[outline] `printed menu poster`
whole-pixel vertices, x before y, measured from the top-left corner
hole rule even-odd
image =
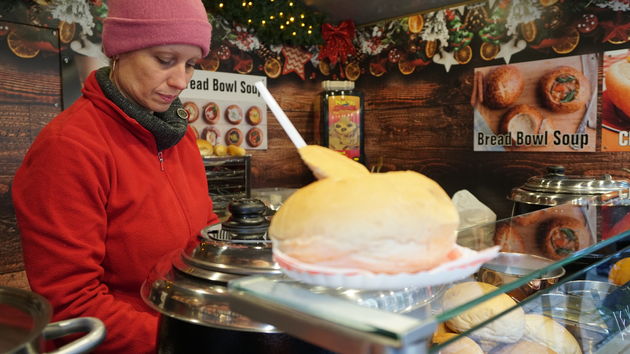
[[[267,108],[266,104],[255,86],[255,82],[262,81],[266,84],[266,76],[247,75],[196,70],[187,88],[181,93],[180,98],[189,115],[189,123],[199,138],[207,140],[213,145],[236,145],[248,149],[267,150]]]
[[[596,148],[597,102],[597,79],[598,59],[596,54],[589,54],[502,65],[476,68],[471,103],[474,109],[474,151],[543,152],[594,152]]]
[[[602,108],[601,112],[602,128],[602,151],[630,151],[630,83],[629,79],[630,67],[630,50],[626,49],[610,51],[604,53],[603,64],[604,77],[602,87]]]

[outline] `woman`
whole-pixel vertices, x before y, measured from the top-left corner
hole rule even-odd
[[[81,97],[43,129],[28,152],[16,175],[13,186],[13,198],[23,244],[25,268],[32,290],[46,297],[54,307],[54,320],[87,316],[99,317],[106,325],[108,335],[98,351],[117,353],[141,353],[154,351],[157,332],[157,315],[139,297],[140,286],[155,263],[166,254],[195,242],[200,229],[219,220],[212,211],[204,169],[192,130],[187,127],[187,115],[178,97],[191,78],[194,64],[208,53],[212,30],[201,0],[109,0],[109,17],[104,20],[103,47],[105,53],[112,61],[111,65],[92,72],[85,82]]]

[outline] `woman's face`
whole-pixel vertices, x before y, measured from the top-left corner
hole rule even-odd
[[[157,46],[121,54],[118,59],[113,74],[113,81],[125,96],[140,105],[154,112],[165,112],[171,104],[186,87],[193,74],[195,63],[201,58],[202,52],[199,47],[191,45],[178,45],[169,45]]]

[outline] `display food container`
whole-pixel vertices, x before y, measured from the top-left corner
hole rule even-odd
[[[91,317],[82,317],[51,323],[52,308],[49,302],[43,297],[33,292],[20,289],[0,286],[0,353],[42,353],[45,349],[45,340],[63,337],[72,334],[84,334],[58,349],[54,353],[63,354],[85,353],[95,348],[104,340],[106,331],[103,323],[99,319]]]
[[[546,258],[529,254],[500,252],[498,257],[482,265],[476,276],[477,280],[494,285],[498,287],[511,283],[538,270],[552,265],[555,262]],[[517,301],[521,301],[540,290],[545,289],[558,282],[561,277],[565,275],[565,269],[560,267],[544,273],[537,278],[511,291],[506,293]]]

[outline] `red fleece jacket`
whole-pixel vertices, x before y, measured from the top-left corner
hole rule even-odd
[[[82,97],[45,127],[32,145],[16,175],[12,188],[15,209],[22,240],[25,266],[31,289],[47,298],[54,307],[54,321],[87,316],[99,317],[106,325],[107,337],[97,351],[115,353],[142,353],[154,351],[157,332],[157,314],[144,303],[140,296],[141,284],[157,261],[166,254],[195,242],[201,228],[218,221],[212,210],[203,164],[191,128],[177,145],[163,151],[161,163],[153,135],[104,96],[93,72],[86,81]]]

